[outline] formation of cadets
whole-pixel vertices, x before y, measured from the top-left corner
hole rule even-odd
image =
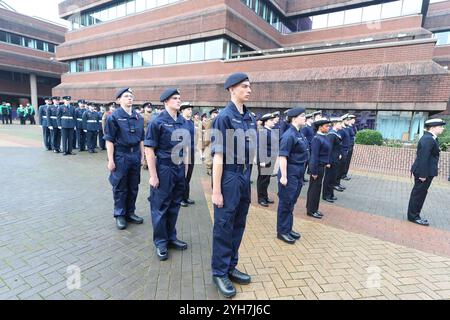
[[[144,104],[142,108],[133,108],[134,96],[131,88],[121,88],[115,95],[117,107],[111,104],[108,112],[101,114],[88,102],[80,99],[78,108],[70,107],[70,96],[63,97],[63,103],[56,97],[46,99],[46,104],[39,109],[45,144],[48,150],[60,152],[59,131],[63,132],[63,153],[71,154],[74,129],[80,150],[86,145],[90,152],[95,152],[96,136],[102,137],[106,143],[108,157],[109,181],[112,187],[114,203],[113,215],[119,230],[127,228],[128,223],[142,224],[144,219],[136,214],[136,201],[141,180],[141,166],[149,171],[150,196],[148,196],[156,257],[162,261],[169,259],[169,249],[187,250],[189,245],[178,237],[176,225],[181,207],[196,204],[190,197],[190,182],[194,168],[195,148],[200,152],[211,180],[214,217],[211,266],[213,282],[223,296],[228,298],[236,295],[235,283],[245,285],[251,283],[251,276],[237,269],[239,258],[239,249],[243,236],[251,200],[251,169],[256,164],[258,174],[257,185],[258,203],[266,208],[275,202],[267,196],[271,177],[278,177],[277,239],[292,245],[302,237],[293,227],[293,212],[303,186],[309,181],[306,205],[308,216],[319,219],[325,216],[319,210],[320,199],[333,203],[338,200],[333,191],[344,192],[343,180],[350,180],[348,173],[352,156],[356,131],[354,115],[327,118],[319,111],[307,115],[305,108],[298,107],[285,111],[283,119],[280,112],[268,113],[258,119],[246,106],[251,96],[250,78],[244,73],[235,73],[228,77],[223,87],[231,98],[223,110],[212,109],[209,116],[192,113],[192,105],[182,102],[181,93],[177,88],[168,88],[159,96],[163,107],[156,110],[150,102]],[[428,133],[419,141],[418,157],[413,167],[416,183],[411,195],[407,218],[411,221],[425,226],[428,222],[419,216],[428,188],[437,172],[439,153],[436,141],[444,121],[427,121]],[[431,156],[433,165],[428,165]]]

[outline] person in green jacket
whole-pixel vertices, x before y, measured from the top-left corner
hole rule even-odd
[[[26,119],[28,119],[29,120],[31,125],[35,125],[36,124],[35,117],[36,114],[35,109],[30,103],[27,103],[26,110],[27,108],[27,115]]]
[[[8,108],[8,114],[9,124],[12,124],[12,108],[10,103],[7,103],[6,105]]]
[[[21,126],[26,124],[26,120],[28,113],[26,108],[25,108],[21,105],[19,105],[19,108],[17,110],[17,114],[19,118]]]
[[[8,112],[9,110],[7,106],[6,102],[3,102],[0,106],[0,115],[2,119],[2,124],[8,124]]]

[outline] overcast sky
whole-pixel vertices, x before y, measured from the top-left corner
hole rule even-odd
[[[36,1],[22,0],[2,0],[12,7],[18,12],[26,15],[39,17],[48,20],[63,24],[67,27],[68,25],[65,20],[59,19],[58,4],[63,0],[40,0]]]

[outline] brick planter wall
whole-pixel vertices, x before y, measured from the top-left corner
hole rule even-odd
[[[407,148],[396,148],[377,146],[359,145],[355,145],[353,157],[351,164],[352,168],[374,172],[406,176],[410,176],[410,169],[416,157],[416,150]],[[441,152],[439,166],[439,174],[438,178],[447,180],[450,173],[450,152]]]

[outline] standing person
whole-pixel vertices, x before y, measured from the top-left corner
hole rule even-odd
[[[342,158],[342,138],[338,132],[342,129],[341,117],[334,117],[329,120],[332,122],[332,127],[327,136],[328,141],[329,140],[331,148],[330,159],[330,167],[327,167],[326,170],[323,185],[323,200],[332,203],[338,199],[334,195],[334,190],[337,173],[339,162]]]
[[[224,88],[229,92],[231,100],[213,122],[214,134],[212,138],[212,153],[213,159],[212,182],[212,200],[214,207],[214,219],[212,253],[212,269],[213,281],[222,295],[229,298],[237,294],[233,282],[243,285],[251,283],[251,277],[237,269],[239,249],[245,229],[247,216],[251,200],[251,188],[250,183],[251,167],[256,149],[256,122],[245,104],[250,98],[251,90],[249,78],[245,73],[236,73],[229,76],[225,83]]]
[[[8,124],[8,108],[6,104],[6,102],[2,102],[2,104],[0,106],[0,115],[2,118],[2,124]]]
[[[210,117],[209,119],[205,121],[204,126],[204,137],[203,135],[204,140],[203,144],[204,148],[204,153],[205,163],[207,174],[207,175],[211,176],[213,163],[211,155],[211,129],[213,126],[213,122],[216,117],[219,113],[219,111],[216,107],[209,111]]]
[[[157,256],[160,261],[168,260],[168,248],[173,248],[177,250],[186,250],[189,245],[177,238],[176,224],[185,188],[185,182],[186,166],[184,162],[184,148],[180,148],[179,144],[187,143],[181,139],[176,139],[173,135],[181,131],[184,127],[185,120],[179,113],[181,102],[181,95],[177,88],[169,88],[162,93],[159,100],[165,104],[165,110],[155,120],[151,122],[145,138],[145,148],[150,176],[150,184],[151,188],[149,200],[150,202],[153,231],[153,238]]]
[[[89,110],[85,111],[82,116],[82,125],[81,129],[85,134],[89,153],[98,153],[95,149],[96,142],[98,133],[99,133],[101,124],[101,119],[98,113],[95,109],[92,103],[88,103]]]
[[[7,119],[9,120],[9,124],[12,124],[12,113],[13,113],[11,104],[9,103],[6,104],[6,105],[8,109]]]
[[[194,168],[195,154],[195,122],[191,119],[192,115],[192,106],[188,103],[184,103],[186,104],[182,104],[180,110],[184,119],[185,119],[184,127],[189,133],[189,145],[187,149],[187,156],[186,158],[188,162],[187,164],[186,183],[185,191],[183,197],[181,204],[181,206],[186,207],[189,205],[194,205],[196,202],[190,199],[190,184]]]
[[[25,125],[26,124],[26,120],[27,112],[26,108],[22,107],[24,106],[20,104],[18,109],[17,110],[17,114],[21,125]]]
[[[86,149],[86,141],[87,137],[86,133],[84,129],[83,118],[84,113],[87,112],[86,106],[87,102],[87,101],[83,99],[79,99],[81,100],[78,100],[78,107],[76,110],[76,116],[77,120],[76,125],[76,138],[78,147],[80,152],[84,152]]]
[[[348,122],[348,118],[349,114],[345,114],[342,118],[343,122],[341,130],[337,133],[342,137],[342,157],[340,161],[339,162],[336,182],[335,186],[335,190],[339,191],[340,192],[344,191],[346,188],[341,184],[341,180],[343,176],[345,169],[348,157],[348,154],[350,146],[350,136],[349,131],[347,128]]]
[[[279,162],[280,166],[278,176],[278,192],[279,200],[277,214],[277,238],[289,244],[294,244],[296,240],[300,239],[301,235],[293,230],[293,210],[300,194],[303,183],[303,177],[305,169],[305,164],[309,156],[308,142],[299,129],[304,125],[306,120],[304,108],[295,108],[288,111],[287,114],[291,121],[290,127],[285,131],[280,140],[279,153]]]
[[[272,130],[275,126],[276,114],[266,114],[261,117],[262,124],[263,126],[258,133],[257,146],[258,153],[257,154],[257,158],[258,174],[257,183],[258,203],[262,206],[267,207],[275,202],[268,197],[268,188],[278,154],[277,153],[277,146],[279,141],[278,137],[278,133]]]
[[[143,143],[144,137],[143,118],[138,115],[132,108],[134,97],[131,88],[122,88],[117,91],[115,96],[120,107],[106,119],[105,132],[104,138],[106,142],[108,157],[108,169],[110,172],[109,181],[113,187],[114,209],[114,217],[116,220],[116,225],[119,230],[124,230],[127,226],[127,222],[138,224],[142,224],[144,220],[135,214],[136,208],[136,200],[138,195],[141,171],[141,165],[144,161],[143,157],[144,149]]]
[[[39,116],[39,122],[42,128],[44,145],[47,151],[52,151],[51,138],[51,136],[49,126],[49,122],[47,118],[47,110],[51,104],[52,102],[51,98],[49,97],[45,97],[44,100],[45,100],[45,104],[40,106],[38,110]]]
[[[344,167],[342,179],[348,181],[352,179],[348,176],[348,174],[352,158],[355,141],[356,132],[357,132],[355,124],[356,120],[356,116],[352,115],[348,115],[348,124],[347,128],[349,135],[350,142],[349,143],[349,149],[346,162]]]
[[[35,118],[36,112],[34,106],[33,106],[29,103],[28,102],[26,107],[27,111],[27,118],[30,122],[30,125],[35,125],[36,123]]]
[[[429,224],[428,220],[421,218],[420,214],[430,186],[434,177],[438,176],[438,166],[440,154],[440,149],[438,141],[438,136],[442,134],[446,123],[440,119],[430,119],[425,122],[425,132],[419,141],[417,149],[417,155],[410,172],[414,175],[415,182],[412,190],[408,207],[408,220],[419,225],[428,226]]]
[[[153,106],[151,102],[147,102],[143,104],[143,107],[144,111],[142,115],[144,119],[144,129],[146,135],[147,131],[147,130],[152,118],[153,114]],[[144,170],[148,170],[148,165],[146,160],[145,151],[144,153],[144,161],[143,168]]]
[[[116,105],[115,102],[112,102],[107,105],[109,107],[108,111],[107,111],[103,114],[102,119],[101,131],[105,132],[106,121],[108,117],[112,114],[113,114],[116,109]]]
[[[59,106],[57,116],[57,124],[61,131],[63,154],[64,156],[71,155],[76,155],[72,151],[73,147],[73,143],[74,129],[76,125],[76,119],[75,108],[70,104],[71,96],[63,96],[63,105]]]
[[[52,97],[53,104],[47,107],[47,116],[48,126],[50,131],[52,148],[54,153],[60,153],[61,137],[61,132],[59,128],[58,129],[57,118],[58,110],[60,101],[60,97],[56,96]]]
[[[311,142],[314,136],[315,136],[315,132],[312,126],[315,116],[316,113],[312,113],[310,114],[306,114],[306,122],[305,126],[301,129],[301,132],[308,142],[308,147],[310,151],[311,149]],[[308,167],[309,163],[309,157],[307,162],[305,164],[305,174],[310,172],[309,171]],[[303,182],[309,182],[307,181],[309,180],[304,177],[303,178]]]
[[[331,145],[327,135],[328,134],[330,121],[326,119],[321,119],[314,122],[313,125],[316,129],[317,133],[313,138],[311,142],[311,156],[309,164],[310,172],[310,183],[308,188],[306,205],[307,211],[307,215],[319,219],[320,219],[324,216],[319,210],[320,199],[322,187],[322,183],[325,172],[325,168],[331,168],[330,159]]]
[[[104,134],[103,129],[104,128],[100,127],[100,131],[98,137],[98,145],[101,150],[107,150],[106,147],[106,142],[104,138]],[[102,119],[104,114],[106,113],[106,109],[103,105],[99,107],[97,107],[97,111],[100,119]]]

